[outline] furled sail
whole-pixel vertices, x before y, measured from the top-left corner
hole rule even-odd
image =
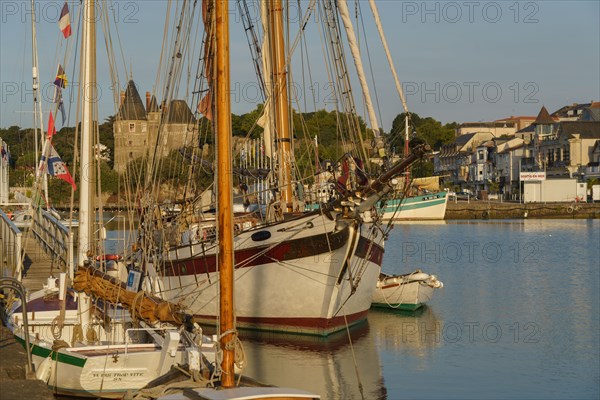
[[[211,2],[208,0],[203,0],[202,7],[202,14],[203,22],[205,27],[206,35],[204,47],[204,62],[205,60],[204,71],[209,89],[205,96],[201,99],[198,105],[198,111],[211,121],[213,120],[212,110],[213,96],[212,89],[213,73],[212,69],[214,65],[213,60],[215,38],[211,15],[212,11],[210,7]]]
[[[158,321],[181,324],[183,320],[183,315],[179,310],[178,306],[155,297],[144,292],[136,292],[128,291],[123,283],[114,278],[107,275],[93,267],[80,267],[77,270],[74,278],[73,287],[76,292],[85,292],[87,295],[102,299],[105,301],[115,304],[119,303],[129,308],[132,315],[154,323]]]
[[[271,123],[272,117],[271,106],[272,92],[270,82],[266,82],[265,87],[265,92],[266,99],[262,116],[258,119],[257,124],[262,127],[264,131],[263,136],[265,154],[268,158],[272,158],[272,140]],[[269,31],[267,9],[267,0],[261,0],[261,20],[263,29],[262,56],[262,63],[264,76],[270,79],[271,75],[271,68],[269,60],[269,52],[264,50],[269,49]]]
[[[378,124],[369,89],[363,67],[359,48],[347,5],[345,0],[340,0],[338,3],[338,9],[344,25],[348,39],[348,43],[353,57],[362,91],[363,91],[365,104],[371,125],[376,137],[379,137],[380,133]]]

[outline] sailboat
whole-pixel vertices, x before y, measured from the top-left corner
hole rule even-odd
[[[27,312],[28,331],[21,315],[24,307],[20,300],[13,301],[8,311],[7,325],[20,343],[29,341],[36,377],[48,384],[56,394],[108,398],[121,398],[128,390],[137,390],[166,372],[174,365],[188,365],[192,374],[199,376],[209,370],[216,359],[215,342],[204,336],[199,326],[189,322],[177,307],[138,289],[134,272],[127,285],[117,276],[110,276],[107,270],[108,259],[102,252],[102,240],[94,234],[95,209],[94,204],[92,140],[95,126],[93,104],[94,94],[89,92],[82,95],[82,116],[78,254],[78,271],[74,277],[72,269],[59,274],[59,278],[50,277],[42,290],[32,293],[25,299]],[[96,82],[95,71],[95,0],[86,0],[83,5],[83,38],[82,87],[94,90]]]
[[[268,45],[262,56],[268,61],[270,96],[267,102],[272,108],[270,120],[276,139],[277,174],[271,200],[266,206],[266,219],[258,213],[237,214],[234,218],[234,267],[236,321],[239,328],[308,334],[325,336],[366,319],[380,270],[384,252],[384,236],[380,234],[380,221],[373,207],[391,189],[389,183],[426,152],[425,148],[416,148],[413,154],[390,168],[382,175],[368,181],[356,157],[348,156],[340,161],[346,171],[339,182],[340,190],[336,198],[312,211],[304,212],[304,204],[295,199],[291,174],[292,149],[290,131],[287,71],[288,57],[285,53],[282,7],[279,1],[264,1],[262,7]],[[161,237],[154,244],[144,246],[148,279],[156,294],[170,302],[179,304],[200,323],[215,324],[217,320],[219,238],[213,234],[218,223],[215,214],[198,213],[196,222],[182,221],[177,229],[157,234],[156,230],[144,232],[144,238]],[[148,206],[147,218],[152,217],[154,208]],[[162,220],[146,226],[166,225]],[[328,7],[334,3],[326,2]]]
[[[380,205],[383,220],[392,223],[398,221],[444,220],[448,201],[448,192],[439,190],[439,177],[411,178],[410,170],[407,170],[403,179],[397,179],[393,181],[394,190],[390,194]],[[408,156],[410,147],[409,122],[409,115],[406,111],[405,118],[404,158]]]
[[[198,382],[197,387],[186,387],[183,394],[176,384],[150,387],[148,396],[143,390],[134,395],[144,398],[153,398],[177,400],[193,398],[209,400],[262,399],[286,400],[295,399],[307,399],[318,400],[320,396],[301,390],[269,386],[257,384],[250,386],[239,385],[236,381],[234,366],[239,339],[235,324],[234,305],[234,235],[232,177],[230,172],[232,166],[231,141],[231,111],[229,69],[229,33],[228,0],[215,0],[216,59],[216,89],[215,93],[216,113],[217,151],[218,166],[216,180],[218,197],[217,222],[218,250],[217,254],[219,295],[217,300],[219,308],[219,322],[218,329],[222,353],[221,360],[215,373],[213,381]],[[155,397],[152,393],[163,393]]]

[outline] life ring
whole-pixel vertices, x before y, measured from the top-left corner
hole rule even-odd
[[[96,261],[102,261],[100,260],[109,261],[118,261],[122,259],[122,256],[117,254],[104,254],[106,255],[102,255],[96,256]]]

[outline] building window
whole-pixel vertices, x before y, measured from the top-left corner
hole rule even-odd
[[[135,123],[129,123],[129,132],[135,132]]]
[[[484,160],[484,154],[483,150],[479,150],[478,153],[478,160]]]
[[[129,152],[129,158],[132,159],[133,157],[133,152]]]
[[[131,140],[129,140],[128,143],[129,146],[132,146],[133,145],[133,141]]]

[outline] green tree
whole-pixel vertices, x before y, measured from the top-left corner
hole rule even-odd
[[[420,139],[426,142],[436,150],[440,149],[442,145],[449,143],[454,140],[455,134],[455,130],[458,124],[455,122],[443,124],[431,117],[420,117],[417,113],[412,113],[409,120],[410,128],[410,140]],[[403,151],[404,145],[405,113],[401,113],[395,117],[392,124],[392,128],[388,137],[388,145],[399,153]]]

